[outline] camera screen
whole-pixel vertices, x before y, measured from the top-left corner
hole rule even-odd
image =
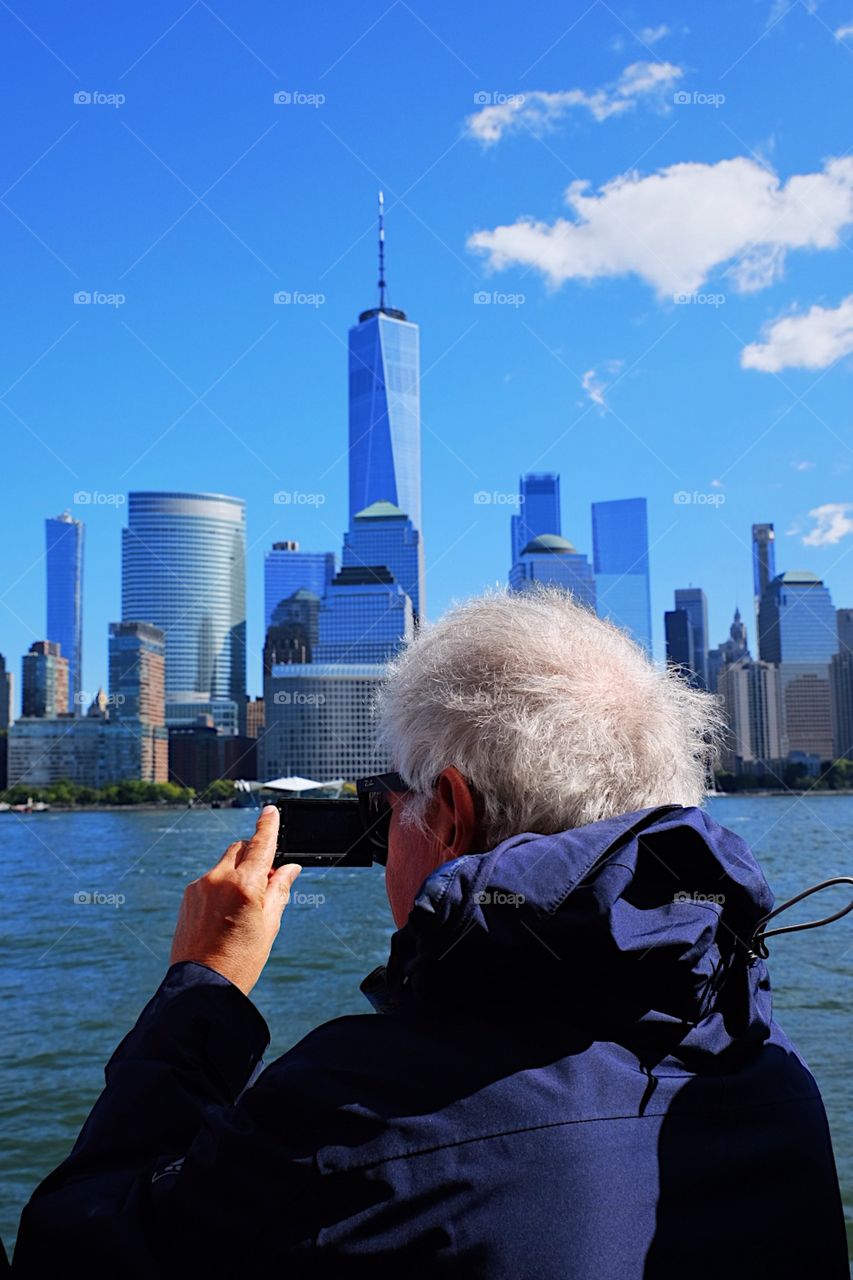
[[[373,861],[373,849],[364,832],[357,799],[289,799],[278,802],[280,817],[280,827],[274,866],[294,861],[304,866],[371,866]]]

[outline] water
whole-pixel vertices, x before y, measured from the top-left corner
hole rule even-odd
[[[0,986],[4,999],[4,1106],[0,1120],[0,1232],[10,1254],[20,1212],[35,1185],[66,1156],[103,1084],[103,1066],[165,974],[176,914],[184,885],[212,864],[231,840],[248,835],[253,816],[245,810],[0,815],[0,844],[5,866],[4,933]],[[386,958],[392,924],[379,868],[335,871],[304,869],[297,886],[303,894],[324,894],[322,906],[290,905],[267,968],[252,996],[272,1031],[268,1062],[324,1020],[369,1008],[357,987],[364,974]],[[853,1223],[853,1118],[849,1106],[849,981],[853,967],[853,914],[828,928],[770,941],[776,1015],[807,1060],[820,1085],[829,1116],[849,1222]],[[853,796],[718,798],[709,801],[714,817],[746,838],[756,852],[779,902],[817,880],[853,872]],[[796,910],[798,920],[829,913],[842,905],[844,889],[835,889]],[[97,901],[74,902],[82,893]]]

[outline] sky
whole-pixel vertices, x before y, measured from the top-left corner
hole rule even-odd
[[[14,0],[0,5],[1,99],[7,126],[0,164],[5,340],[0,351],[0,425],[4,479],[0,518],[0,647],[20,686],[20,657],[45,631],[44,518],[67,509],[86,522],[83,689],[106,684],[107,624],[120,616],[120,543],[128,490],[224,492],[247,500],[249,691],[261,692],[263,552],[277,539],[339,552],[347,515],[347,329],[376,299],[375,206],[385,190],[388,298],[421,326],[424,521],[428,617],[508,576],[512,500],[522,471],[561,473],[564,536],[591,555],[590,502],[636,496],[648,498],[655,653],[663,657],[662,619],[677,586],[706,589],[713,645],[724,639],[736,604],[743,610],[754,652],[750,535],[753,521],[776,524],[778,570],[808,568],[826,580],[837,606],[853,606],[853,414],[850,395],[853,346],[853,0],[718,0],[717,4],[542,2],[523,11],[501,0],[487,9],[440,0],[328,0],[321,6],[223,0],[151,0],[140,6]]]

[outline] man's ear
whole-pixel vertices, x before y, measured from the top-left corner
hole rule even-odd
[[[457,768],[450,766],[441,771],[436,783],[430,825],[441,862],[450,861],[471,851],[475,843],[477,832],[477,817],[475,801],[467,782]]]

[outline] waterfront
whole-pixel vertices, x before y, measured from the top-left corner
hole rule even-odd
[[[6,884],[2,974],[6,1035],[3,1054],[5,1108],[0,1119],[0,1163],[4,1192],[0,1215],[0,1232],[10,1253],[20,1211],[35,1184],[66,1155],[102,1085],[104,1064],[163,976],[183,885],[213,863],[230,840],[247,834],[253,815],[237,810],[116,812],[4,815],[0,832]],[[253,995],[272,1032],[268,1059],[280,1054],[318,1023],[341,1014],[368,1011],[357,984],[385,956],[392,929],[380,869],[329,872],[304,870],[268,967]],[[770,966],[777,1017],[804,1055],[820,1085],[828,1111],[848,1217],[853,1222],[853,1121],[849,1107],[849,981],[853,967],[853,915],[824,929],[772,940]],[[750,841],[780,902],[812,883],[853,869],[853,797],[828,795],[808,797],[713,797],[709,803],[715,817]],[[803,905],[783,923],[830,913],[841,905],[846,891],[838,888]]]

